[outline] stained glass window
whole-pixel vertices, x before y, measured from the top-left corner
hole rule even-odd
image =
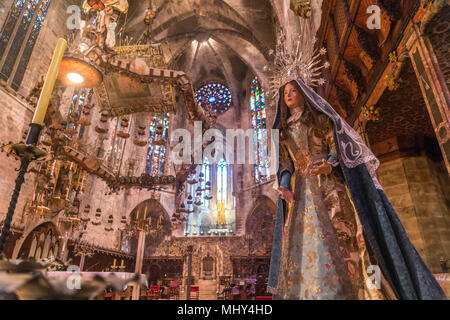
[[[196,98],[199,104],[205,109],[210,105],[217,114],[218,115],[222,114],[230,109],[232,105],[232,98],[230,90],[224,85],[219,83],[210,83],[203,86],[197,90],[196,94]]]
[[[185,235],[192,236],[201,235],[205,235],[204,229],[209,226],[203,225],[202,221],[203,215],[210,215],[210,206],[212,198],[211,195],[211,166],[207,158],[205,158],[203,165],[190,176],[189,180],[198,182],[194,184],[188,184],[188,193],[192,198],[185,204],[189,212],[186,223],[184,227]]]
[[[217,165],[213,165],[205,158],[203,165],[199,167],[189,176],[185,207],[187,211],[184,227],[184,236],[233,236],[235,231],[236,225],[235,209],[236,205],[235,200],[232,181],[231,166],[227,163],[226,159],[222,159]]]
[[[50,2],[49,0],[43,0],[37,14],[35,22],[31,31],[31,33],[25,45],[24,51],[20,58],[20,59],[11,87],[16,90],[18,90],[21,84],[24,77],[27,66],[30,59],[45,18],[47,14]]]
[[[211,166],[207,158],[205,158],[203,165],[199,167],[200,171],[196,169],[196,174],[191,176],[192,180],[196,180],[198,182],[195,184],[189,184],[188,191],[189,194],[192,195],[196,203],[201,203],[200,207],[209,208],[210,201],[211,195]]]
[[[69,110],[68,114],[67,119],[66,129],[72,129],[75,133],[78,128],[78,124],[77,124],[80,119],[83,108],[85,104],[90,102],[93,96],[93,90],[77,88],[74,93],[72,97],[72,101]],[[80,138],[82,137],[83,131],[83,126],[80,130]]]
[[[154,114],[151,121],[150,130],[149,146],[147,154],[146,163],[146,173],[155,176],[164,174],[165,168],[167,147],[169,124],[169,114],[164,115],[158,114]]]
[[[22,14],[22,10],[24,6],[26,0],[16,0],[13,4],[8,16],[4,24],[0,34],[0,57],[2,57],[11,38],[13,34],[17,21],[21,18]]]
[[[227,222],[226,219],[226,214],[228,190],[228,167],[225,159],[222,159],[217,166],[217,224],[219,228],[225,227]]]
[[[252,80],[251,89],[250,105],[251,109],[252,122],[255,156],[255,161],[254,172],[255,182],[260,183],[270,180],[269,165],[268,146],[267,129],[266,118],[265,95],[264,90],[256,78]]]
[[[220,203],[226,204],[227,196],[227,184],[228,170],[227,163],[224,158],[218,163],[217,170],[217,202]]]
[[[22,81],[36,42],[40,32],[50,4],[50,0],[15,0],[3,27],[0,36],[0,78],[8,82],[14,90],[18,90]]]
[[[204,163],[202,167],[202,171],[200,176],[199,179],[201,185],[203,202],[203,206],[209,208],[211,197],[211,166],[208,160],[208,158],[205,158]]]
[[[119,169],[120,171],[120,166],[125,146],[126,139],[123,138],[116,134],[121,131],[122,127],[122,120],[119,116],[119,118],[117,118],[117,124],[113,139],[112,140],[112,145],[111,145],[108,153],[109,155],[108,160],[110,168],[117,172]]]

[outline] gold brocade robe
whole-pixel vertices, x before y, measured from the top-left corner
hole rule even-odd
[[[295,200],[293,204],[288,206],[285,222],[281,266],[277,294],[278,299],[300,300],[339,299],[394,299],[395,296],[381,273],[377,289],[373,285],[377,285],[368,274],[369,267],[377,264],[370,258],[364,238],[362,227],[341,173],[337,166],[330,175],[311,176],[310,171],[313,166],[333,157],[337,158],[332,125],[329,119],[321,115],[319,118],[322,128],[310,127],[294,117],[289,120],[289,138],[280,145],[280,172],[288,171],[292,174],[290,186]]]

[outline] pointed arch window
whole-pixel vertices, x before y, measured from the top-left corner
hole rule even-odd
[[[112,139],[112,143],[109,149],[108,153],[109,155],[107,159],[110,167],[114,172],[118,172],[120,169],[124,151],[126,142],[126,140],[118,135],[122,128],[122,117],[117,117],[117,123],[113,138]],[[124,130],[130,130],[128,128]]]
[[[227,163],[225,159],[221,159],[217,166],[217,203],[226,204],[227,197],[227,193],[228,185],[227,187],[228,171],[228,167]]]
[[[153,176],[164,175],[165,171],[166,158],[170,115],[168,114],[165,115],[161,114],[153,114],[151,121],[150,128],[150,135],[146,160],[146,173]]]
[[[188,189],[188,194],[192,196],[192,204],[188,202],[186,207],[190,212],[187,216],[187,220],[184,227],[185,235],[189,236],[204,235],[204,227],[201,217],[197,216],[199,211],[205,214],[210,214],[210,207],[212,198],[211,195],[211,164],[206,156],[203,164],[200,168],[200,170],[196,170],[196,173],[191,176],[192,180],[196,180],[197,184],[189,184]],[[197,214],[195,213],[197,209]]]
[[[255,156],[254,177],[256,183],[262,183],[268,181],[270,178],[269,167],[268,144],[266,115],[265,96],[264,89],[257,78],[252,80],[250,102],[252,121],[253,135]]]
[[[203,165],[190,176],[188,181],[191,180],[188,187],[187,193],[188,197],[185,205],[188,212],[184,226],[184,232],[185,236],[231,236],[235,233],[236,223],[235,210],[236,204],[233,189],[232,166],[223,158],[216,164],[211,164],[210,160],[206,156]]]
[[[207,157],[206,156],[202,167],[201,177],[200,175],[203,202],[203,206],[209,208],[210,204],[211,196],[211,166]]]
[[[78,121],[80,120],[84,105],[90,103],[93,97],[93,93],[94,93],[92,89],[80,88],[76,88],[72,98],[71,106],[70,106],[67,118],[66,130],[70,129],[71,132],[77,132],[78,128]],[[82,138],[84,131],[84,127],[82,126],[79,132],[79,138]]]
[[[35,258],[36,260],[52,258],[53,257],[58,257],[59,253],[59,241],[57,237],[56,231],[54,227],[45,226],[41,226],[31,233],[27,238],[24,243],[19,254],[24,257]],[[25,250],[29,250],[28,252]]]
[[[0,79],[6,81],[14,90],[18,90],[22,82],[34,48],[50,6],[50,0],[14,0],[13,4],[0,32]]]
[[[226,218],[227,199],[228,193],[228,166],[226,160],[222,159],[217,166],[217,225],[220,227],[225,227],[226,223],[227,223]]]

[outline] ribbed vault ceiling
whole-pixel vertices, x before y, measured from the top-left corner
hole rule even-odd
[[[243,80],[249,70],[256,75],[262,77],[264,67],[269,59],[269,50],[275,47],[275,15],[269,0],[152,0],[152,7],[157,13],[152,26],[152,37],[154,42],[162,43],[165,56],[169,68],[185,71],[188,75],[196,88],[207,82],[218,81],[227,85],[231,90],[235,99],[236,92],[240,92]],[[127,36],[133,39],[132,43],[137,43],[148,28],[144,23],[145,12],[149,5],[149,0],[129,0],[130,8],[123,31],[123,39]]]

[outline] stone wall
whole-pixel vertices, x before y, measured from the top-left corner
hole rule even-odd
[[[34,107],[30,106],[24,99],[29,93],[31,89],[35,84],[39,76],[46,73],[57,41],[59,37],[63,37],[66,31],[65,24],[65,15],[60,13],[66,12],[66,7],[74,1],[68,0],[52,1],[48,14],[45,20],[27,69],[22,85],[18,92],[0,87],[0,144],[5,144],[11,142],[17,143],[22,141],[23,132],[27,130],[32,118],[34,111]],[[15,170],[19,167],[19,163],[1,153],[0,158],[1,163],[0,170],[0,191],[2,195],[0,202],[0,222],[4,219],[14,187],[17,174]],[[13,225],[23,227],[23,218],[24,208],[27,201],[31,200],[33,193],[33,188],[34,174],[27,174],[25,183],[22,188],[13,221]],[[10,9],[12,1],[10,0],[0,2],[0,27],[2,26]]]
[[[450,259],[450,209],[449,192],[450,180],[442,163],[434,162],[423,156],[402,158],[382,163],[378,172],[381,184],[397,212],[412,242],[433,273],[441,273],[440,257]]]
[[[90,218],[92,219],[98,207],[102,210],[102,224],[98,226],[89,223],[88,228],[83,240],[96,245],[113,250],[120,250],[120,232],[118,229],[122,227],[120,222],[123,215],[128,218],[131,213],[139,204],[152,197],[152,192],[145,190],[133,189],[121,191],[117,194],[108,195],[110,191],[105,182],[96,176],[91,176],[88,181],[87,188],[81,199],[81,206],[82,210],[88,203],[91,207]],[[95,107],[92,111],[92,125],[86,129],[82,142],[86,147],[88,153],[91,154],[97,153],[99,146],[104,150],[100,152],[100,160],[106,160],[108,152],[108,148],[112,145],[117,119],[110,119],[109,124],[109,132],[104,142],[100,143],[100,135],[95,131],[95,127],[98,122],[100,113],[99,107]],[[131,174],[134,176],[139,176],[145,172],[145,167],[147,147],[138,147],[133,144],[133,135],[126,141],[120,174],[125,176]],[[170,188],[165,192],[161,193],[160,203],[170,218],[174,210],[174,191]],[[131,125],[131,130],[134,130],[134,123],[139,120],[146,123],[150,123],[150,114],[137,114],[132,116]],[[113,215],[114,219],[113,227],[115,231],[108,232],[104,230],[109,215]],[[166,174],[169,175],[174,175],[172,166],[168,164]]]
[[[31,109],[22,101],[0,88],[0,144],[6,144],[10,142],[18,143],[22,141],[23,132],[28,129],[28,125],[31,121],[33,113]],[[11,157],[8,158],[5,153],[0,153],[0,193],[2,196],[0,199],[0,221],[3,221],[8,208],[12,193],[15,186],[15,180],[17,176],[15,169],[18,169],[20,164]],[[33,182],[34,178],[32,174],[27,174],[25,183],[22,188],[13,221],[13,225],[20,225],[25,204],[28,199],[32,196],[33,190]]]

